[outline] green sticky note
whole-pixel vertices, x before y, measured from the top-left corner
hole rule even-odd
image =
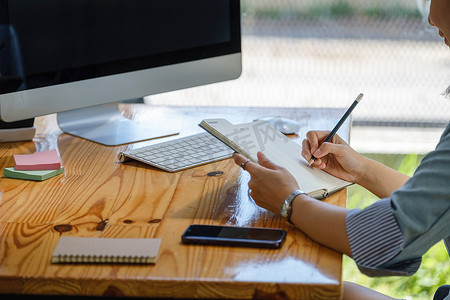
[[[5,168],[4,171],[4,177],[11,178],[29,180],[42,181],[50,178],[60,174],[64,172],[64,167],[59,168],[61,169],[51,170],[35,170],[25,171],[17,170],[13,167],[9,168]]]

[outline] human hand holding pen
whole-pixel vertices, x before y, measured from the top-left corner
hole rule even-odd
[[[361,172],[364,172],[365,161],[365,157],[358,153],[353,149],[341,138],[337,135],[334,135],[329,142],[323,142],[330,133],[326,131],[309,131],[302,143],[302,155],[308,162],[313,155],[316,157],[311,166],[321,169],[334,176],[350,182],[357,182]]]
[[[335,126],[327,136],[323,142],[325,143],[330,141],[334,136],[342,125],[350,115],[353,110],[359,102],[360,102],[364,95],[360,93],[338,122]],[[311,166],[316,159],[316,158],[313,154],[309,160],[308,166]]]
[[[307,161],[310,160],[313,154],[316,158],[311,167],[319,168],[332,175],[339,178],[362,186],[380,198],[384,198],[390,196],[392,192],[401,187],[410,177],[364,156],[358,153],[352,148],[342,139],[337,134],[328,142],[320,142],[328,136],[329,132],[321,131],[309,131],[306,135],[307,138],[302,142],[302,155]]]

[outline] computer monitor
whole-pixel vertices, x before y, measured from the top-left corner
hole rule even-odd
[[[164,92],[238,78],[241,72],[241,45],[240,0],[4,0],[0,0],[0,119],[6,122],[18,121],[52,113],[58,113],[58,123],[62,131],[107,145],[115,145],[174,134],[159,124],[152,124],[150,120],[143,125],[122,117],[118,109],[118,102]]]

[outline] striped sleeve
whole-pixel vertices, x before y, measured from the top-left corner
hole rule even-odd
[[[376,202],[363,210],[354,209],[349,212],[346,219],[346,225],[348,237],[353,257],[361,272],[369,276],[409,275],[415,272],[420,264],[420,261],[406,262],[405,264],[394,266],[391,268],[381,267],[403,250],[403,237],[399,227],[391,209],[391,199],[387,198]]]

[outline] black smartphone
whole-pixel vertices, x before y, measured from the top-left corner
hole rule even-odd
[[[203,225],[195,224],[189,226],[183,234],[182,237],[182,242],[186,244],[199,244],[212,245],[235,246],[249,247],[266,248],[280,248],[286,236],[286,231],[282,229],[268,228],[261,228],[243,227],[231,226]]]

